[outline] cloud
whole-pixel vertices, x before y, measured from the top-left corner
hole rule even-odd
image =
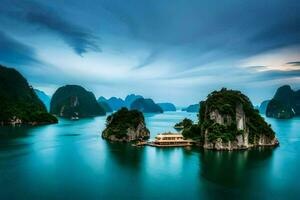
[[[132,69],[139,69],[147,66],[151,64],[157,60],[160,55],[161,51],[162,50],[155,49],[157,50],[152,50],[146,58],[136,66]]]
[[[286,64],[294,66],[300,66],[300,61],[292,61],[294,62],[290,62],[286,63]]]
[[[4,32],[0,31],[0,61],[9,64],[15,65],[19,65],[37,63],[39,62],[36,58],[35,52],[33,48],[22,43],[5,34]]]
[[[13,2],[5,0],[1,0],[2,2],[1,4],[7,5],[0,10],[6,16],[25,23],[30,26],[35,26],[41,29],[49,31],[56,34],[64,40],[69,46],[73,48],[76,53],[80,55],[89,51],[95,51],[99,52],[101,50],[98,44],[99,37],[94,35],[88,31],[76,25],[65,20],[56,12],[49,7],[30,0],[28,1],[24,1],[12,0]]]

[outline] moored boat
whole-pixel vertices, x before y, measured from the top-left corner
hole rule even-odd
[[[189,139],[183,139],[185,138],[181,135],[183,134],[176,133],[172,133],[168,132],[170,133],[162,133],[157,135],[154,140],[148,143],[148,145],[158,147],[180,147],[189,146],[193,145],[194,141]]]

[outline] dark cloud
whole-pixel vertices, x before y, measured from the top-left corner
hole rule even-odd
[[[267,70],[269,71],[265,71],[254,74],[252,74],[252,81],[267,81],[280,79],[295,78],[296,78],[300,77],[300,70],[285,70],[287,71],[279,70]]]
[[[89,51],[101,51],[101,50],[97,43],[99,38],[88,31],[72,23],[68,22],[61,17],[61,13],[56,12],[49,7],[30,0],[26,1],[21,1],[15,0],[9,1],[5,0],[1,0],[0,3],[3,5],[7,5],[1,8],[0,11],[2,11],[2,15],[18,20],[31,26],[35,26],[41,29],[47,30],[57,34],[59,36],[69,45],[73,48],[76,53],[80,55]]]
[[[175,48],[182,47],[186,47],[183,51],[175,53],[172,57],[179,62],[185,62],[186,69],[216,61],[213,58],[224,59],[229,59],[244,58],[278,48],[300,44],[300,18],[298,12],[300,8],[300,3],[296,0],[286,0],[261,1],[245,0],[247,1],[234,0],[227,2],[211,0],[197,1],[198,0],[184,1],[178,0],[171,3],[168,1],[148,1],[130,0],[125,5],[121,0],[109,1],[101,1],[101,5],[127,26],[134,38],[156,46],[157,44],[164,45],[171,51]],[[153,63],[158,59],[170,59],[169,57],[164,58],[155,52],[155,58],[152,54],[139,64],[137,68],[144,67]],[[206,56],[208,52],[213,52],[210,56]],[[193,63],[188,64],[186,60],[190,60]]]
[[[251,70],[265,70],[267,66],[248,66],[247,68]]]
[[[39,62],[36,58],[34,49],[10,37],[3,32],[0,31],[0,62],[15,65],[19,65],[37,63]]]
[[[300,61],[295,61],[286,63],[287,64],[295,66],[300,66]]]

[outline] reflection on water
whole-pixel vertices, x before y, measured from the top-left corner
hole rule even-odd
[[[254,150],[244,151],[233,151],[229,152],[223,151],[219,151],[204,150],[200,155],[201,169],[201,174],[204,178],[217,184],[222,186],[231,187],[241,187],[244,185],[248,185],[251,180],[250,174],[252,169],[267,165],[267,162],[270,162],[270,158],[273,153],[273,148],[259,148]]]
[[[297,199],[300,195],[298,184],[300,164],[300,117],[292,120],[283,120],[267,119],[272,125],[280,141],[280,147],[274,149],[270,148],[259,148],[247,151],[222,152],[203,150],[196,147],[178,148],[133,147],[129,144],[110,143],[101,139],[101,132],[105,125],[105,117],[96,117],[77,121],[73,121],[61,119],[59,124],[34,127],[0,127],[0,199],[140,199],[222,199],[231,198],[254,199],[267,199],[271,196],[280,199]],[[157,115],[146,115],[146,122],[152,137],[161,132],[174,131],[173,125],[186,117],[196,120],[196,114],[181,112],[171,112]]]

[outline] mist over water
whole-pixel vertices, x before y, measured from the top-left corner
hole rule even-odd
[[[105,116],[74,121],[60,119],[59,124],[34,127],[0,127],[0,189],[1,199],[84,199],[191,199],[208,198],[206,199],[233,197],[237,198],[254,199],[270,198],[275,199],[292,199],[300,195],[297,175],[300,167],[300,117],[287,120],[266,119],[272,126],[281,144],[278,148],[260,148],[251,150],[227,152],[208,151],[197,148],[171,148],[133,147],[129,144],[109,143],[101,138],[101,132],[105,126]],[[157,133],[168,131],[175,131],[173,125],[186,117],[197,120],[197,113],[175,112],[167,112],[163,114],[151,115],[145,115],[147,125],[153,139]]]

